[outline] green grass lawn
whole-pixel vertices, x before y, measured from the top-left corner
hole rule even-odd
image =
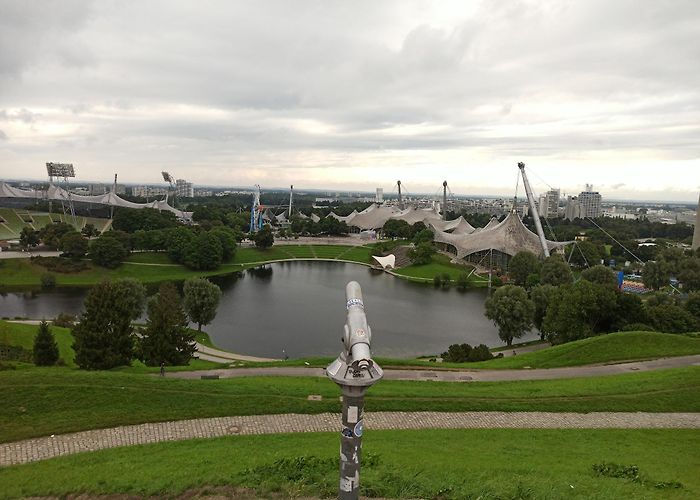
[[[363,441],[361,495],[389,498],[476,499],[544,499],[567,498],[596,499],[694,499],[700,497],[700,432],[693,430],[534,430],[488,429],[397,431],[374,431],[367,429]],[[0,498],[46,496],[127,494],[133,496],[169,497],[200,488],[199,494],[224,495],[234,486],[250,488],[262,496],[285,498],[300,496],[333,497],[338,491],[338,433],[311,433],[285,435],[240,436],[145,445],[80,454],[0,470]],[[595,475],[592,465],[604,463],[639,466],[640,481]]]
[[[413,264],[394,270],[396,274],[410,278],[417,278],[423,280],[432,280],[437,275],[449,274],[451,280],[456,281],[460,274],[464,272],[468,273],[472,271],[472,266],[465,266],[450,263],[450,258],[442,254],[434,254],[430,264],[418,265]],[[473,285],[486,283],[483,277],[473,274],[469,278]]]
[[[319,258],[334,259],[343,254],[343,259],[367,263],[369,250],[364,247],[353,247],[331,246],[327,250],[325,245],[280,245],[264,250],[253,248],[239,248],[232,262],[226,263],[214,271],[194,271],[173,263],[164,252],[141,252],[130,255],[125,263],[113,270],[100,267],[89,263],[89,268],[82,272],[69,274],[55,273],[58,286],[90,286],[106,279],[133,278],[145,283],[155,283],[172,280],[176,281],[198,276],[212,276],[226,274],[252,267],[258,263],[299,258]],[[0,285],[6,288],[39,287],[41,275],[47,270],[27,259],[7,259],[0,262]],[[172,264],[150,266],[144,264]]]
[[[687,355],[700,354],[700,339],[684,335],[649,332],[618,332],[576,341],[521,355],[481,362],[452,365],[474,368],[549,368],[650,359]]]
[[[11,323],[4,321],[0,321],[0,344],[19,346],[32,351],[34,339],[40,326],[34,325]],[[58,327],[51,325],[50,329],[54,336],[59,349],[60,358],[65,362],[66,366],[75,367],[74,360],[74,352],[72,348],[73,339],[69,329]]]
[[[147,422],[233,415],[340,412],[339,389],[326,377],[259,377],[213,380],[185,380],[116,372],[88,372],[63,368],[29,368],[0,371],[0,442],[59,433]],[[482,382],[466,383],[383,381],[369,390],[366,400],[367,411],[569,411],[578,412],[603,411],[700,412],[700,367],[685,368],[590,378],[505,382]],[[323,395],[323,401],[307,401],[310,394]]]

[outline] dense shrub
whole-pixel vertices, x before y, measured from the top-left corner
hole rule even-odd
[[[74,315],[72,315],[65,313],[60,313],[52,322],[54,326],[70,328],[74,325],[76,319]]]
[[[31,262],[53,272],[62,273],[77,273],[88,269],[89,265],[83,261],[75,261],[68,259],[57,257],[49,257],[35,256],[31,258]]]
[[[447,351],[441,354],[443,361],[460,363],[465,362],[474,362],[488,360],[493,358],[493,355],[487,346],[483,344],[473,347],[465,343],[463,344],[453,344],[449,346]]]
[[[682,333],[694,331],[698,330],[698,322],[692,314],[682,307],[677,305],[657,305],[659,306],[648,307],[647,312],[650,323],[656,331],[671,333]]]
[[[655,331],[653,327],[649,325],[642,323],[629,323],[622,327],[622,331]]]
[[[54,288],[56,285],[56,275],[50,272],[46,272],[42,274],[40,279],[42,288],[47,289]]]

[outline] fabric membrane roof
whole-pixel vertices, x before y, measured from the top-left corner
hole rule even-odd
[[[89,203],[137,209],[150,208],[158,210],[166,210],[172,212],[179,218],[185,220],[191,220],[192,216],[192,212],[185,212],[168,205],[167,200],[157,200],[146,203],[137,203],[126,200],[111,192],[100,195],[81,195],[72,193],[58,186],[50,185],[47,191],[39,190],[27,190],[15,188],[3,181],[0,181],[0,198],[26,198],[46,200],[72,201],[82,203]]]
[[[492,225],[493,219],[483,229],[467,234],[446,233],[431,223],[434,231],[434,241],[451,245],[456,249],[457,257],[461,258],[480,251],[495,250],[512,256],[521,251],[529,251],[538,256],[544,256],[538,236],[527,228],[517,214],[509,213],[502,222]],[[573,242],[557,242],[548,240],[547,245],[550,251]]]

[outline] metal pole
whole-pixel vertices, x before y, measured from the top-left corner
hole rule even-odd
[[[447,219],[447,183],[446,179],[443,183],[443,206],[442,211],[443,209],[443,216],[442,218],[445,222]]]
[[[326,375],[340,387],[343,395],[341,440],[339,469],[340,477],[338,498],[342,500],[355,500],[359,498],[361,459],[361,440],[363,433],[363,420],[364,396],[368,388],[382,378],[384,372],[371,358],[370,346],[371,338],[371,331],[366,319],[360,285],[353,281],[346,285],[346,306],[348,311],[343,340],[345,348],[338,358],[326,368]]]
[[[545,258],[550,256],[549,250],[535,203],[534,197],[527,177],[525,171],[525,164],[519,161],[518,166],[521,172],[530,208],[535,224],[536,229],[542,248]]]

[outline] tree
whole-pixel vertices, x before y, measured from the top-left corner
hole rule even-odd
[[[74,231],[64,234],[61,238],[59,248],[64,254],[74,260],[79,260],[84,257],[88,250],[88,241],[79,233]]]
[[[541,283],[556,286],[571,283],[573,282],[573,277],[570,269],[567,263],[558,255],[552,255],[543,262],[541,273]]]
[[[182,263],[184,262],[186,254],[191,244],[196,238],[194,232],[190,229],[183,226],[167,229],[165,236],[165,245],[168,250],[169,257],[175,262]]]
[[[597,265],[585,270],[581,274],[581,278],[588,281],[599,284],[614,287],[612,288],[617,288],[617,278],[614,272],[609,268],[603,265]]]
[[[408,252],[408,256],[411,260],[413,264],[419,265],[423,265],[428,264],[432,261],[432,256],[435,252],[433,245],[429,242],[424,242],[419,244]]]
[[[92,241],[89,247],[90,251],[89,255],[93,262],[100,266],[113,269],[119,266],[128,255],[130,253],[117,238],[109,237],[104,234]]]
[[[687,299],[684,305],[685,309],[689,312],[700,322],[700,292],[694,292],[689,294]]]
[[[74,232],[75,228],[72,226],[63,222],[56,223],[51,223],[43,227],[39,232],[40,239],[43,241],[46,246],[56,249],[59,247],[60,240],[63,235],[69,232]]]
[[[71,331],[74,339],[75,361],[80,368],[89,370],[108,369],[118,366],[129,365],[133,357],[134,340],[132,322],[141,316],[145,299],[145,289],[141,283],[132,279],[124,279],[111,282],[105,281],[92,288],[85,299],[84,309],[79,322]]]
[[[509,263],[508,270],[515,285],[522,286],[526,285],[528,275],[541,273],[540,272],[542,265],[539,259],[532,252],[526,251],[520,251],[513,256]]]
[[[41,321],[37,334],[34,339],[33,352],[33,356],[34,364],[38,366],[52,366],[56,364],[59,358],[59,352],[57,344],[53,335],[46,321]]]
[[[433,241],[434,237],[433,231],[430,229],[424,229],[415,233],[412,240],[415,245],[426,242],[430,243]]]
[[[172,283],[164,283],[157,294],[148,301],[148,319],[140,342],[143,361],[150,366],[155,366],[165,363],[172,365],[186,365],[196,351],[196,346],[194,336],[187,328],[187,319],[177,290]]]
[[[551,295],[542,326],[542,330],[548,339],[554,343],[563,343],[588,337],[598,333],[609,332],[612,324],[616,318],[617,298],[618,291],[608,286],[601,285],[584,280],[580,280],[575,284],[568,284],[558,287]]]
[[[98,236],[100,233],[95,226],[91,223],[86,223],[84,227],[82,228],[81,233],[81,234],[87,238]]]
[[[407,239],[411,237],[411,227],[406,221],[397,219],[388,219],[382,227],[382,231],[385,236],[389,238],[396,238]]]
[[[21,247],[25,249],[39,245],[39,233],[28,226],[22,227],[19,240]]]
[[[132,233],[138,230],[152,230],[173,227],[178,225],[175,214],[168,211],[161,211],[149,208],[143,209],[117,208],[115,211],[112,224],[113,229]]]
[[[600,245],[587,240],[585,241],[578,241],[573,244],[568,246],[566,253],[567,261],[573,264],[581,267],[586,266],[586,267],[600,264],[601,259],[603,259],[605,255],[604,248]]]
[[[255,233],[252,237],[256,247],[259,248],[264,249],[272,247],[274,243],[274,237],[271,229],[268,225],[259,231]]]
[[[197,270],[213,270],[218,268],[221,264],[223,251],[221,243],[217,235],[207,232],[200,232],[189,244],[185,253],[183,262],[187,267]]]
[[[642,279],[645,287],[651,288],[653,290],[658,290],[669,283],[670,275],[668,267],[662,262],[648,261],[650,262],[646,262],[642,270]]]
[[[460,272],[460,273],[457,278],[456,283],[457,288],[462,291],[468,289],[470,286],[470,282],[469,275],[470,274],[465,271],[464,272]]]
[[[668,304],[647,307],[647,314],[651,325],[656,331],[668,333],[682,333],[694,331],[698,329],[698,320],[686,309],[677,305]]]
[[[690,258],[686,258],[681,264],[680,270],[678,274],[678,279],[682,282],[684,291],[696,291],[700,290],[700,258],[696,257],[692,257]]]
[[[659,253],[657,261],[663,264],[666,271],[672,276],[677,277],[681,270],[686,257],[684,252],[682,249],[675,247],[670,247],[662,249]]]
[[[530,297],[535,307],[533,317],[533,322],[535,326],[540,332],[540,337],[544,339],[544,334],[542,331],[542,327],[543,323],[551,297],[556,288],[551,285],[537,285],[530,290]]]
[[[641,299],[638,295],[629,293],[616,293],[617,299],[617,306],[614,319],[611,326],[610,331],[620,331],[626,329],[627,325],[634,323],[642,324],[648,322],[647,312]]]
[[[237,247],[236,233],[232,230],[222,226],[212,229],[209,233],[217,237],[221,243],[222,251],[222,260],[225,262],[231,260],[235,255]]]
[[[183,289],[184,297],[184,307],[190,321],[197,324],[200,332],[202,325],[208,324],[215,318],[221,294],[220,288],[215,284],[203,278],[193,278],[185,281]]]
[[[486,301],[486,317],[492,320],[499,331],[499,337],[510,346],[514,338],[519,338],[532,328],[534,311],[535,307],[532,301],[528,298],[527,293],[522,287],[511,285],[506,285],[496,290]]]

